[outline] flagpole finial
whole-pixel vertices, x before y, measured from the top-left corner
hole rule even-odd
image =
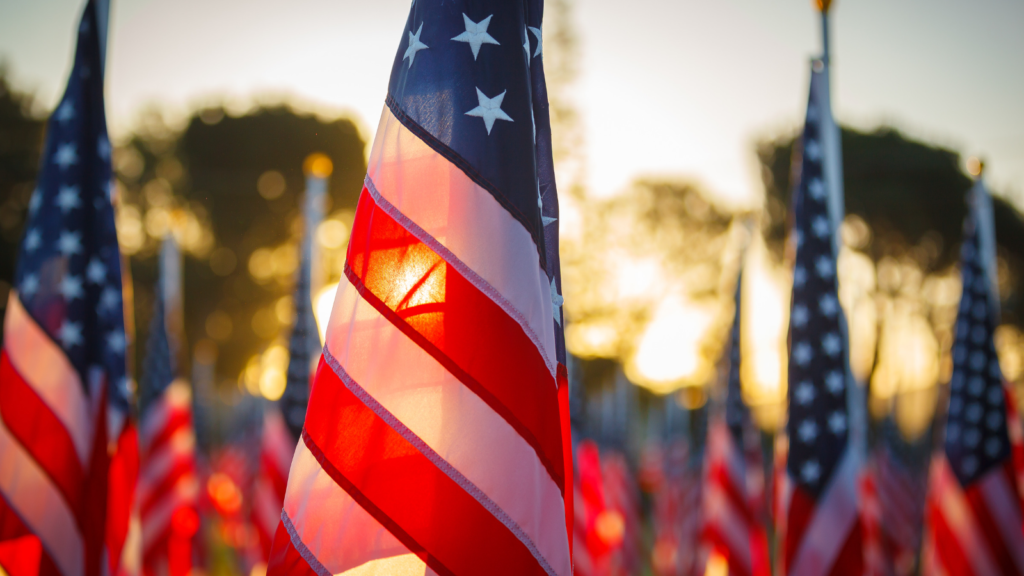
[[[818,10],[823,14],[827,14],[831,6],[832,0],[815,0],[815,5]]]
[[[306,158],[303,165],[304,171],[308,176],[312,176],[320,178],[326,178],[330,176],[333,170],[333,164],[329,157],[321,153],[313,153]]]
[[[977,157],[970,157],[967,162],[967,169],[970,175],[975,178],[981,178],[985,168],[985,162],[981,159]]]

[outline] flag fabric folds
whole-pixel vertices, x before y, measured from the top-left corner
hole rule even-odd
[[[979,178],[970,194],[970,209],[965,223],[961,257],[962,295],[958,311],[953,349],[953,366],[945,430],[944,453],[938,455],[932,465],[928,503],[924,567],[928,574],[989,575],[1024,575],[1024,528],[1020,494],[1016,480],[1008,422],[1009,406],[994,341],[999,303],[994,281],[994,230],[987,191]]]
[[[703,496],[703,538],[710,549],[710,554],[722,558],[728,564],[728,574],[740,576],[767,575],[770,571],[766,532],[764,524],[763,475],[759,444],[754,436],[754,450],[749,449],[751,434],[756,435],[748,410],[743,403],[740,379],[740,298],[742,281],[740,275],[737,279],[734,319],[730,339],[728,376],[724,410],[719,409],[712,415],[705,452],[705,492]]]
[[[793,575],[859,574],[862,563],[861,538],[857,504],[859,457],[850,440],[848,416],[848,350],[838,294],[834,232],[837,219],[832,213],[833,178],[826,169],[831,121],[828,99],[827,68],[817,61],[812,67],[811,90],[803,135],[799,181],[793,197],[794,233],[796,249],[790,322],[788,452],[783,498],[784,534],[782,556],[785,573]]]
[[[24,238],[19,249],[14,288],[7,303],[3,349],[0,360],[0,566],[10,574],[100,575],[101,571],[116,572],[127,527],[128,503],[118,500],[123,494],[112,493],[108,502],[108,485],[134,485],[132,457],[115,449],[134,445],[131,426],[125,426],[129,405],[126,373],[121,268],[111,197],[112,174],[103,100],[103,59],[106,19],[104,2],[87,2],[79,25],[75,57],[65,93],[50,120],[37,187],[32,195]],[[108,442],[120,464],[111,469]],[[116,514],[107,514],[108,503]]]
[[[168,320],[175,312],[169,312],[167,303],[177,301],[179,289],[175,282],[167,282],[168,270],[175,269],[174,260],[181,257],[170,237],[164,240],[164,249],[161,253],[161,274],[147,340],[140,384],[140,429],[141,464],[137,494],[137,503],[141,525],[143,571],[145,575],[167,574],[171,576],[186,576],[192,567],[193,539],[199,523],[197,508],[198,484],[190,388],[186,380],[176,377],[176,363],[172,350],[179,348],[180,338],[171,337]]]
[[[370,155],[369,168],[356,213],[343,278],[336,297],[303,428],[292,463],[284,505],[269,564],[268,574],[338,574],[359,566],[367,573],[393,573],[423,565],[435,574],[541,574],[567,576],[571,573],[569,530],[572,522],[568,407],[557,255],[557,200],[551,163],[550,130],[541,58],[542,2],[490,2],[414,3],[397,52],[386,102]]]

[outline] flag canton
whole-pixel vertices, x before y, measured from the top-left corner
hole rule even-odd
[[[65,94],[50,120],[37,186],[30,201],[25,235],[19,250],[15,284],[25,309],[66,355],[87,388],[106,382],[110,401],[116,408],[127,409],[127,387],[120,259],[111,200],[111,148],[106,131],[103,95],[103,73],[95,5],[87,3],[78,32],[75,60]]]
[[[417,0],[412,7],[395,60],[389,87],[388,106],[400,121],[494,196],[532,235],[544,261],[540,190],[538,184],[535,149],[535,128],[530,66],[542,53],[540,14],[529,14],[532,10],[524,2],[448,0]]]
[[[741,317],[740,292],[742,281],[740,276],[737,281],[734,319],[731,330],[729,348],[729,365],[726,402],[726,422],[734,439],[738,446],[744,446],[744,427],[748,418],[747,409],[743,402],[740,375],[740,337]]]
[[[158,287],[148,336],[140,381],[139,400],[140,413],[144,415],[153,402],[168,388],[174,379],[174,363],[170,348],[170,342],[166,324],[166,312],[163,300],[162,290]]]
[[[792,308],[790,321],[789,416],[787,427],[789,438],[788,471],[799,486],[816,498],[824,489],[843,453],[847,441],[846,348],[840,318],[841,311],[837,295],[836,259],[833,243],[833,228],[829,211],[829,198],[823,167],[822,121],[827,103],[819,101],[818,93],[812,89],[802,140],[802,157],[800,179],[794,199],[796,254],[793,276]]]
[[[995,312],[990,283],[980,254],[977,215],[973,209],[968,217],[961,253],[962,294],[956,322],[956,331],[953,348],[953,374],[951,380],[945,440],[945,450],[952,469],[963,486],[967,486],[1007,459],[1010,453],[1003,379],[994,344]]]

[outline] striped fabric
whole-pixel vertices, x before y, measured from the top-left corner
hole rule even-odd
[[[703,524],[702,505],[703,485],[700,467],[691,465],[689,448],[684,441],[677,439],[669,442],[664,451],[664,481],[654,496],[653,509],[654,546],[652,552],[652,567],[657,576],[695,576],[704,573],[704,558],[700,543]]]
[[[128,400],[120,258],[110,197],[112,174],[103,100],[103,69],[107,4],[91,0],[86,3],[78,29],[74,63],[65,93],[49,123],[37,187],[30,200],[25,237],[19,249],[14,289],[10,292],[4,320],[4,337],[0,363],[0,570],[11,575],[97,576],[117,571],[126,534],[136,456],[127,453],[134,445],[134,427],[126,424]],[[109,444],[125,451],[108,455]]]
[[[260,556],[263,562],[269,561],[273,538],[280,521],[289,471],[296,440],[288,430],[280,412],[274,408],[267,408],[264,412],[263,427],[257,473],[254,479],[251,506],[252,522],[259,538]]]
[[[928,526],[924,556],[925,568],[929,574],[986,575],[1024,575],[1024,518],[1013,460],[1013,453],[1007,420],[1015,415],[1008,407],[1006,392],[994,344],[994,335],[999,303],[994,281],[994,230],[988,193],[979,179],[971,193],[971,208],[967,217],[961,255],[962,293],[953,348],[953,367],[945,432],[945,449],[932,465],[931,482],[926,514]]]
[[[877,552],[886,568],[880,573],[907,576],[913,574],[916,567],[921,543],[924,514],[925,495],[927,491],[927,474],[908,467],[888,446],[882,446],[874,450],[868,470],[873,497],[871,502],[865,502],[863,506],[866,511],[871,503],[872,512],[877,523],[877,529],[871,537],[876,539]],[[866,533],[865,538],[866,555],[869,537]]]
[[[704,527],[702,536],[711,553],[723,559],[727,565],[729,574],[738,576],[767,575],[769,571],[767,537],[763,520],[764,505],[763,476],[759,447],[749,412],[743,403],[740,379],[740,361],[741,277],[738,276],[735,299],[735,314],[730,338],[728,378],[724,410],[719,406],[715,408],[709,428],[705,459]],[[747,444],[754,444],[754,450],[747,449]]]
[[[143,572],[146,576],[153,575],[187,576],[192,567],[192,540],[198,528],[197,502],[198,488],[190,388],[184,380],[176,379],[164,304],[166,285],[157,290],[156,304],[147,341],[140,390],[140,430],[141,465],[137,491],[137,505],[141,523]]]
[[[602,472],[607,510],[611,511],[615,514],[616,526],[621,522],[621,534],[620,541],[613,551],[611,574],[636,574],[641,572],[643,543],[642,538],[641,511],[639,499],[639,488],[627,461],[621,453],[609,452],[602,460]]]
[[[551,169],[549,120],[543,81],[540,2],[455,2],[440,4],[414,3],[396,58],[385,106],[370,155],[369,168],[355,217],[343,279],[335,301],[300,440],[293,456],[280,524],[273,545],[268,574],[337,574],[358,568],[358,574],[428,573],[436,574],[570,575],[571,467],[566,461],[569,438],[557,255],[557,200]]]

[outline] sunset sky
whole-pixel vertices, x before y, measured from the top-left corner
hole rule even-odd
[[[687,0],[577,0],[574,10],[582,57],[577,99],[583,114],[589,187],[597,195],[613,194],[638,174],[681,175],[698,180],[724,202],[755,203],[762,195],[752,145],[759,138],[793,130],[807,101],[808,59],[820,49],[820,24],[809,0],[723,0],[714,2]],[[408,12],[408,0],[343,1],[199,0],[113,0],[107,89],[110,124],[115,137],[129,132],[140,109],[154,103],[178,119],[195,105],[224,101],[241,112],[260,94],[289,99],[316,111],[354,113],[369,138],[381,109],[391,65]],[[1024,4],[1014,0],[857,0],[838,0],[833,9],[834,104],[839,120],[863,129],[887,122],[916,137],[987,159],[992,187],[1024,206],[1024,57]],[[3,1],[0,22],[0,55],[19,88],[34,91],[45,108],[55,104],[70,66],[74,25],[82,4],[80,0]]]

